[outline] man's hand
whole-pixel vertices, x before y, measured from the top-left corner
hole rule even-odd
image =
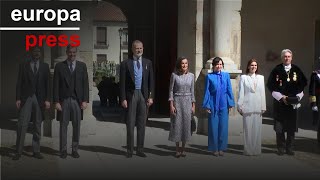
[[[56,103],[55,105],[55,109],[59,110],[57,111],[62,111],[62,108],[60,103]]]
[[[121,102],[121,106],[126,109],[128,106],[127,107],[127,102],[128,101],[124,100]]]
[[[282,99],[285,104],[288,105],[287,98],[287,96],[283,96],[283,98]]]
[[[16,106],[19,111],[21,104],[21,100],[17,100],[16,102]]]
[[[207,112],[210,113],[211,113],[211,110],[210,109],[206,109]]]
[[[153,99],[151,98],[150,97],[147,101],[147,106],[150,107],[153,103]]]
[[[49,109],[50,107],[50,102],[49,101],[45,101],[44,103],[45,105],[45,109]]]
[[[82,102],[81,105],[81,109],[84,110],[87,108],[87,102]]]

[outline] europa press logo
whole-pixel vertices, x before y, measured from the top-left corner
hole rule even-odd
[[[0,30],[8,30],[13,31],[17,30],[28,31],[72,31],[79,31],[81,27],[61,27],[62,23],[69,20],[74,22],[77,21],[81,22],[81,15],[80,10],[76,9],[72,9],[69,11],[66,9],[21,9],[12,9],[10,16],[12,21],[17,22],[23,21],[26,22],[39,22],[44,20],[47,22],[56,22],[56,27],[0,27]],[[37,46],[41,47],[45,44],[50,47],[57,46],[62,46],[62,47],[70,45],[73,46],[80,46],[80,35],[74,34],[69,36],[64,34],[58,36],[52,35],[39,35],[29,34],[25,36],[25,47],[27,51],[31,48]]]

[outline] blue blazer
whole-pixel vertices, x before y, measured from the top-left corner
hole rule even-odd
[[[203,108],[210,109],[211,111],[220,110],[227,108],[233,107],[235,106],[233,93],[232,92],[230,77],[229,73],[225,72],[220,72],[218,73],[215,72],[207,74],[205,84],[204,96],[203,103]]]

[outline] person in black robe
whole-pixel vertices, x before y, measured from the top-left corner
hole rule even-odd
[[[320,120],[319,122],[320,115],[318,107],[320,104],[320,67],[319,69],[312,72],[310,80],[309,89],[309,98],[312,111],[313,119],[312,125],[317,126],[317,138],[319,146],[320,144]]]
[[[295,134],[298,131],[297,126],[297,111],[301,104],[299,103],[303,96],[304,95],[303,90],[307,84],[307,80],[305,76],[298,66],[291,64],[292,58],[292,51],[288,49],[284,49],[281,53],[281,58],[283,62],[275,67],[272,71],[268,79],[267,87],[272,94],[274,101],[274,129],[276,133],[276,138],[278,153],[279,155],[283,155],[285,152],[289,155],[294,155],[293,146]],[[287,134],[287,138],[285,137],[285,133]]]

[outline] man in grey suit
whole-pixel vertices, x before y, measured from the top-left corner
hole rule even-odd
[[[146,157],[143,151],[145,134],[145,130],[147,115],[147,108],[153,104],[154,85],[153,72],[153,67],[151,61],[142,57],[143,51],[143,44],[140,40],[135,40],[132,45],[133,58],[121,62],[120,69],[120,100],[122,107],[126,109],[126,116],[127,138],[127,157],[131,158],[133,153],[134,139],[134,131],[135,123],[137,126],[137,151],[136,155],[142,157]]]
[[[39,159],[43,159],[43,157],[40,153],[41,126],[42,121],[44,118],[44,110],[50,108],[49,93],[49,79],[50,75],[49,66],[47,63],[40,62],[41,55],[41,51],[39,47],[35,47],[30,51],[32,52],[31,59],[24,62],[19,65],[18,78],[16,86],[16,107],[20,112],[18,122],[17,134],[16,145],[16,153],[13,157],[13,160],[19,160],[21,156],[23,149],[26,131],[27,131],[29,122],[32,117],[33,119],[33,140],[32,138],[33,156]]]
[[[66,50],[67,60],[56,64],[54,72],[53,89],[53,100],[55,104],[55,108],[57,109],[57,120],[60,121],[60,157],[64,159],[67,157],[67,129],[70,120],[72,123],[73,128],[72,145],[72,157],[79,158],[78,148],[80,135],[80,122],[83,118],[83,110],[87,108],[87,104],[89,101],[89,88],[87,68],[85,63],[76,60],[77,47],[73,47],[69,45]]]

